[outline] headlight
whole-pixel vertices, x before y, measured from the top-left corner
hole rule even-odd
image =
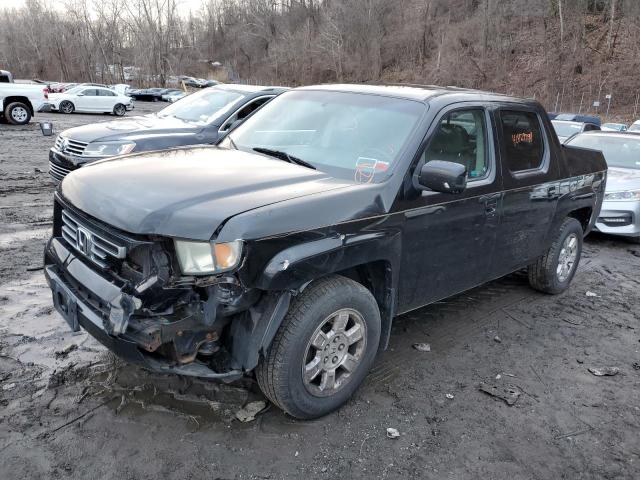
[[[605,193],[604,200],[611,201],[629,201],[640,200],[640,190],[632,190],[630,191],[623,191],[611,192]]]
[[[192,241],[175,240],[174,243],[180,267],[183,273],[189,275],[201,275],[217,273],[228,271],[234,269],[240,262],[242,251],[242,241],[236,241],[225,243],[196,242]]]
[[[86,156],[102,156],[106,157],[110,156],[123,155],[131,152],[135,148],[136,144],[133,142],[104,142],[100,143],[96,142],[97,143],[90,143],[85,149],[83,155]]]

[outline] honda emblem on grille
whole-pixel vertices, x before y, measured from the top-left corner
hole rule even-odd
[[[86,256],[91,257],[92,240],[90,232],[79,226],[76,233],[76,241],[78,250]]]

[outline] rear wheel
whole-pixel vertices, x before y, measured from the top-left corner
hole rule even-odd
[[[126,112],[126,107],[122,104],[117,104],[114,106],[113,113],[114,115],[119,116],[124,116]]]
[[[555,294],[561,293],[567,289],[577,269],[581,255],[584,234],[581,223],[573,218],[565,218],[551,246],[546,253],[533,264],[529,265],[528,270],[529,283],[535,289],[546,293]]]
[[[25,103],[19,102],[13,102],[8,104],[4,110],[4,116],[6,120],[10,123],[14,125],[24,125],[28,123],[31,119],[31,112],[29,108]]]
[[[69,101],[64,101],[62,102],[61,102],[59,107],[59,111],[66,114],[70,114],[74,112],[75,111],[75,107],[73,103]]]
[[[316,418],[335,410],[348,400],[365,378],[373,363],[379,345],[381,322],[377,304],[371,293],[358,282],[339,276],[332,276],[315,281],[293,300],[289,310],[265,358],[261,359],[256,371],[257,380],[262,390],[271,401],[292,416],[302,419]]]

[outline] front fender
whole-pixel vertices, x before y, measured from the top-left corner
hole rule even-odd
[[[256,282],[256,287],[265,290],[297,290],[309,282],[320,277],[376,261],[385,261],[391,266],[392,274],[392,289],[397,285],[397,275],[401,252],[401,232],[389,231],[350,234],[335,234],[329,237],[298,244],[282,250],[269,260]]]

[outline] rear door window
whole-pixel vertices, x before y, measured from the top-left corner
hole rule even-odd
[[[500,115],[500,121],[502,132],[503,155],[507,166],[511,172],[518,172],[539,169],[543,165],[545,153],[545,143],[543,135],[543,130],[538,116],[535,112],[510,110],[501,110]]]

